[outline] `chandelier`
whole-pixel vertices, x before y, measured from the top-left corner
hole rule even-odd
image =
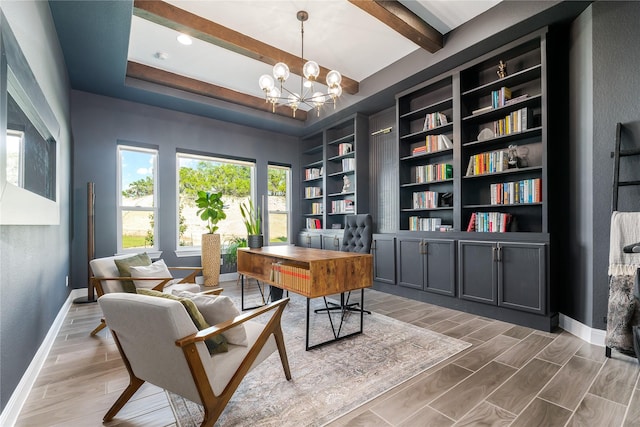
[[[305,64],[302,68],[304,78],[301,78],[299,93],[286,88],[284,84],[290,75],[289,67],[283,62],[276,63],[273,68],[273,77],[267,74],[263,75],[259,78],[259,86],[264,91],[266,102],[271,103],[273,112],[275,113],[276,104],[286,105],[292,109],[293,117],[302,103],[312,109],[316,109],[319,117],[321,107],[326,104],[335,106],[337,98],[343,93],[340,85],[342,78],[341,74],[334,69],[326,74],[326,81],[328,89],[327,93],[314,90],[314,84],[320,73],[320,68],[316,61],[304,61],[304,23],[308,18],[308,12],[299,10],[297,17],[301,24],[301,63]]]

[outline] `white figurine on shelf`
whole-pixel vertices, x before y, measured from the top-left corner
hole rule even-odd
[[[351,183],[347,175],[344,175],[343,178],[343,184],[342,193],[346,193],[351,191]]]

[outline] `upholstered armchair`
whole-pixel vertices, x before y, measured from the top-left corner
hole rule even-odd
[[[291,378],[283,335],[280,322],[288,298],[237,316],[199,331],[187,310],[184,301],[130,293],[112,293],[102,297],[98,300],[130,377],[130,383],[104,417],[104,422],[111,421],[144,382],[148,382],[182,396],[204,407],[204,420],[201,426],[213,426],[246,374],[263,361],[277,349],[287,381]],[[228,334],[227,351],[212,354],[204,341]],[[270,316],[265,324],[251,320],[259,316]],[[238,327],[243,336],[238,338]],[[264,384],[265,390],[269,390],[269,384]]]
[[[195,276],[201,271],[203,267],[167,267],[163,261],[159,260],[152,263],[147,254],[131,254],[97,258],[90,261],[89,266],[92,273],[90,279],[99,298],[107,293],[122,292],[135,293],[137,288],[147,288],[170,293],[174,290],[180,291],[199,292],[201,287],[195,283]],[[186,271],[191,273],[181,278],[173,278],[171,271]],[[90,333],[92,337],[105,327],[104,320]],[[211,290],[212,293],[219,293],[223,289]]]

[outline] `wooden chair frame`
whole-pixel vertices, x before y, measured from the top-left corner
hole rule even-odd
[[[281,317],[290,298],[285,298],[236,317],[228,321],[223,322],[196,333],[177,340],[176,345],[182,348],[194,382],[204,408],[204,417],[201,427],[212,427],[223,411],[231,397],[249,370],[272,333],[274,336],[286,379],[291,380],[291,376],[281,324]],[[272,310],[276,310],[268,322],[256,341],[223,391],[219,396],[215,395],[209,382],[204,365],[198,354],[196,344]],[[135,376],[130,363],[120,344],[116,332],[112,330],[113,337],[130,377],[130,383],[103,418],[103,423],[112,420],[115,416],[142,385],[146,381]]]

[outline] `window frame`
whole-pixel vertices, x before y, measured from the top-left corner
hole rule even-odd
[[[269,203],[268,199],[269,195],[268,183],[267,186],[267,235],[265,240],[268,245],[288,245],[292,243],[291,230],[292,215],[291,208],[291,196],[292,174],[292,166],[290,165],[269,162],[267,166],[267,178],[269,175],[269,169],[273,168],[286,170],[286,192],[285,196],[286,204],[286,211],[271,211],[269,208]],[[287,240],[284,242],[272,242],[271,237],[270,216],[272,212],[279,214],[287,213]]]
[[[250,183],[249,198],[256,204],[257,184],[256,185],[257,177],[257,161],[250,159],[244,159],[214,154],[198,153],[187,151],[177,151],[175,159],[176,186],[175,191],[175,234],[174,243],[176,248],[174,253],[178,257],[201,256],[201,245],[195,246],[180,246],[180,159],[185,158],[189,159],[231,164],[246,166],[250,168]],[[223,238],[221,250],[222,253],[226,253],[226,244]]]
[[[116,186],[117,190],[116,195],[117,199],[116,206],[117,238],[117,253],[122,254],[140,252],[142,248],[123,248],[123,232],[122,215],[124,211],[145,212],[153,212],[153,247],[143,248],[152,258],[156,258],[160,256],[158,227],[159,221],[159,183],[158,174],[159,150],[156,148],[149,148],[123,143],[118,143],[116,151],[116,165],[117,163]],[[153,182],[153,208],[134,206],[128,206],[122,205],[122,158],[121,151],[128,151],[146,153],[153,155],[153,162],[152,166],[153,170],[152,178]]]

